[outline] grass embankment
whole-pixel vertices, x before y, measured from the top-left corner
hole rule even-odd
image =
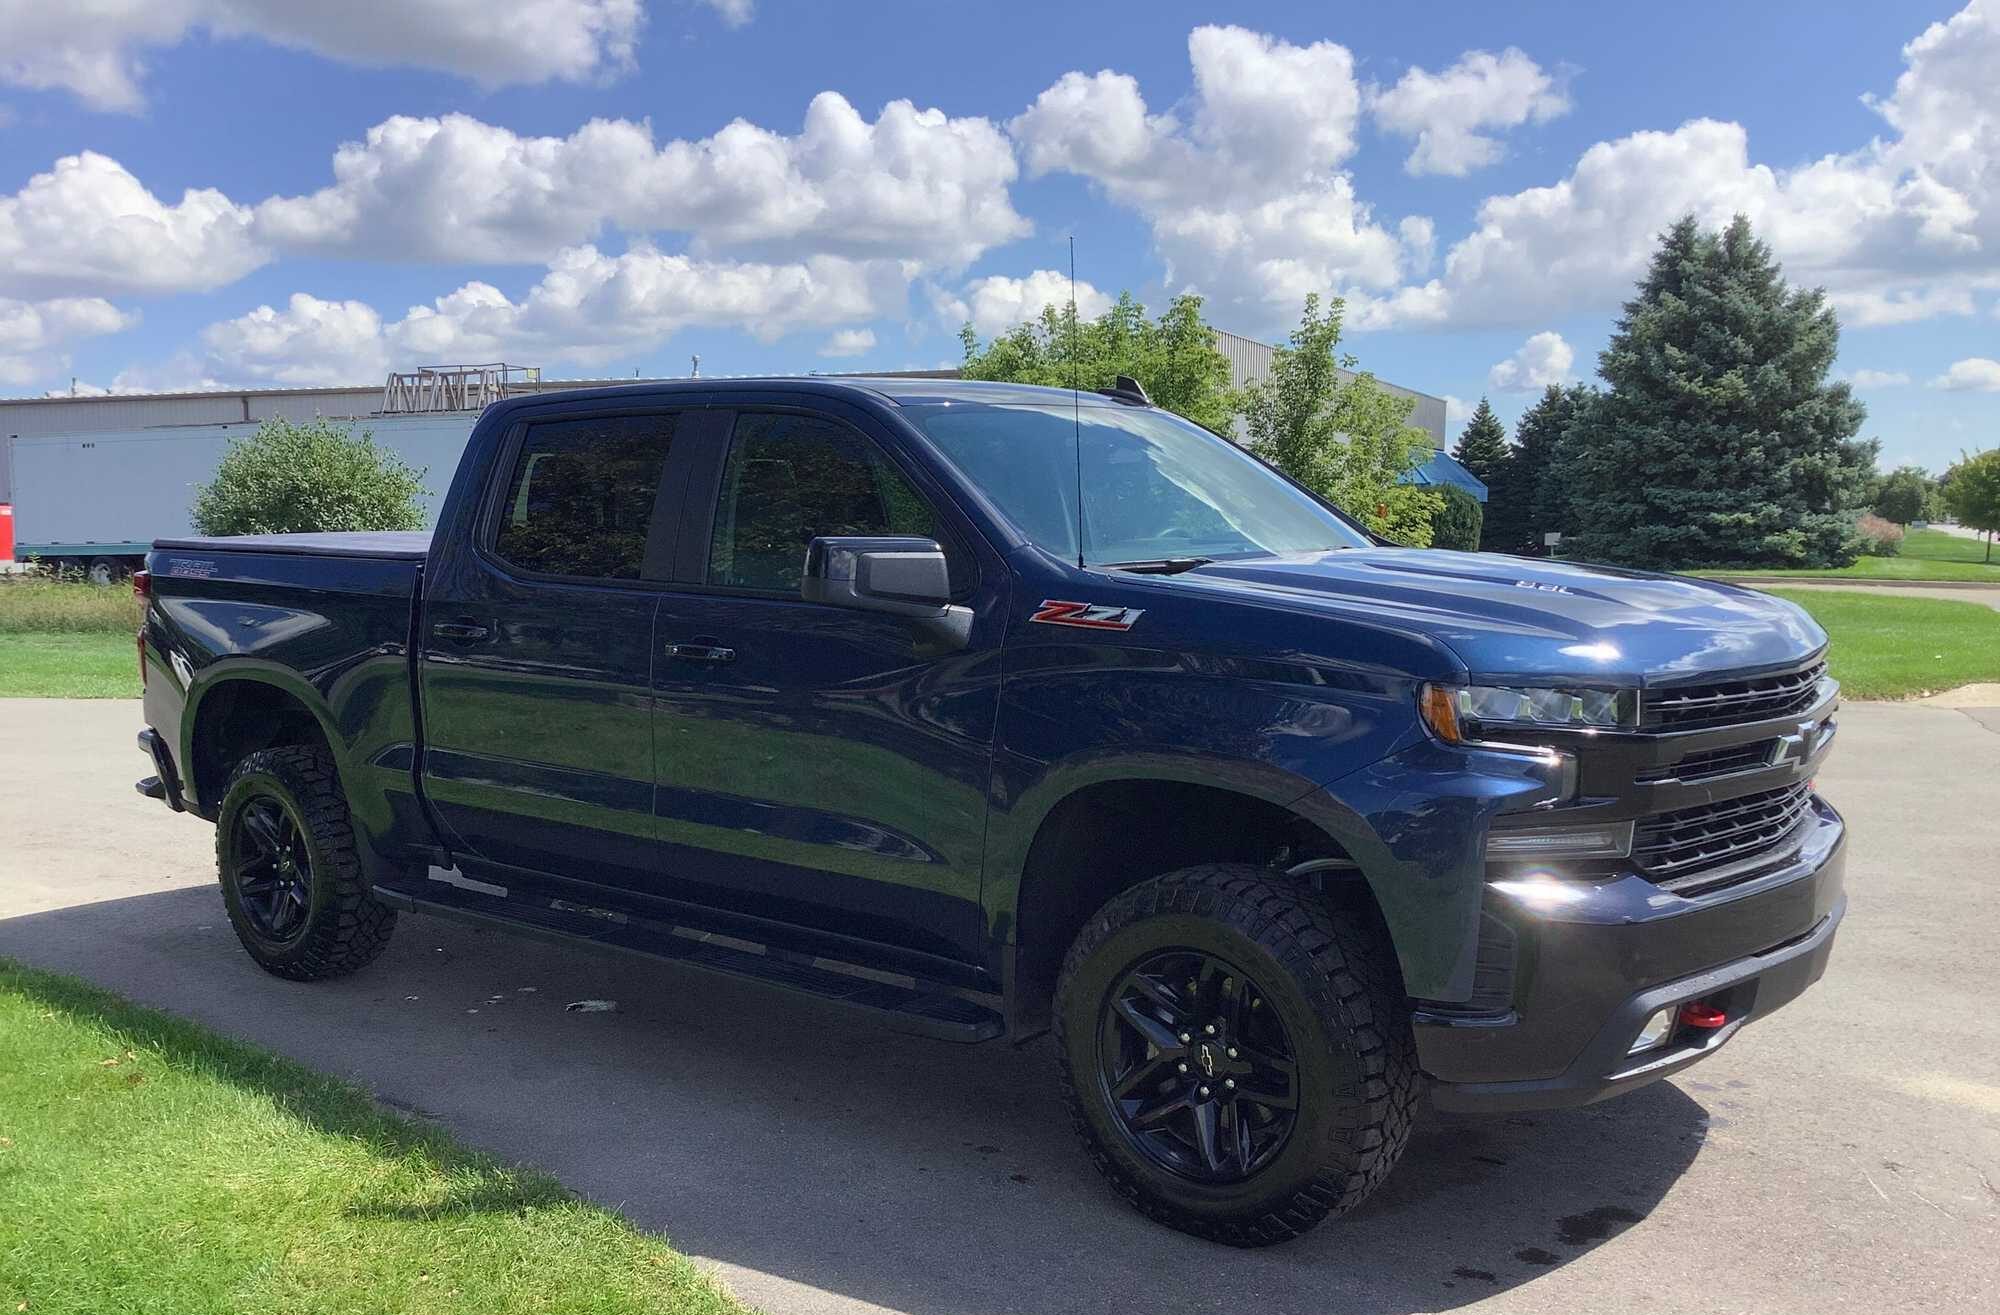
[[[236,1312],[244,1311],[661,1312],[742,1315],[744,1309],[672,1249],[539,1175],[505,1167],[431,1129],[385,1113],[355,1088],[76,981],[0,961],[0,1310],[45,1315],[109,1311]]]
[[[140,694],[134,639],[140,608],[126,585],[102,587],[83,583],[0,578],[0,697],[86,697],[131,698]]]
[[[1996,552],[1992,563],[1983,561],[1987,546],[1983,541],[1932,530],[1911,531],[1905,538],[1897,557],[1859,557],[1851,566],[1834,570],[1807,570],[1703,571],[1698,573],[1722,578],[1743,577],[1796,577],[1802,579],[1855,579],[1887,582],[1924,581],[2000,584],[2000,550]]]
[[[2000,611],[1977,603],[1874,594],[1860,591],[1788,591],[1776,589],[1769,591],[1806,609],[1830,636],[1830,671],[1841,683],[1843,697],[1854,699],[1891,699],[1919,696],[1977,682],[2000,682]]]

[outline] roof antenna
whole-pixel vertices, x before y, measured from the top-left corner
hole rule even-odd
[[[1083,503],[1080,414],[1080,372],[1079,315],[1076,293],[1075,258],[1075,241],[1072,233],[1069,237],[1070,277],[1070,296],[1069,309],[1072,364],[1073,420],[1075,444],[1077,534],[1077,567],[1084,570],[1084,514]]]

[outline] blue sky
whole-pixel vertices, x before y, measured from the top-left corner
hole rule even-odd
[[[54,6],[0,0],[0,392],[299,383],[374,382],[387,367],[502,358],[563,376],[683,373],[697,351],[706,373],[921,367],[955,361],[959,322],[995,329],[1058,291],[1071,233],[1087,298],[1129,288],[1149,303],[1194,288],[1222,327],[1281,338],[1307,290],[1349,299],[1349,348],[1382,377],[1468,404],[1484,393],[1511,421],[1549,379],[1587,377],[1654,233],[1677,213],[1749,212],[1797,282],[1827,286],[1845,325],[1838,371],[1856,381],[1888,463],[1930,465],[2000,441],[2000,0],[1872,7],[1348,6],[793,4],[778,0],[542,0],[530,10],[464,0],[99,0],[89,24]]]

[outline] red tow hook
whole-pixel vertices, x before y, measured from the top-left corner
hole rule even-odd
[[[1726,1012],[1703,1002],[1694,1001],[1685,1003],[1680,1010],[1679,1020],[1683,1025],[1700,1029],[1714,1029],[1722,1027],[1729,1021]]]

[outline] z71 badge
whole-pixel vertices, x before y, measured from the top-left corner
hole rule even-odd
[[[1092,629],[1129,631],[1143,613],[1143,609],[1114,607],[1070,601],[1044,600],[1029,620],[1036,622]]]

